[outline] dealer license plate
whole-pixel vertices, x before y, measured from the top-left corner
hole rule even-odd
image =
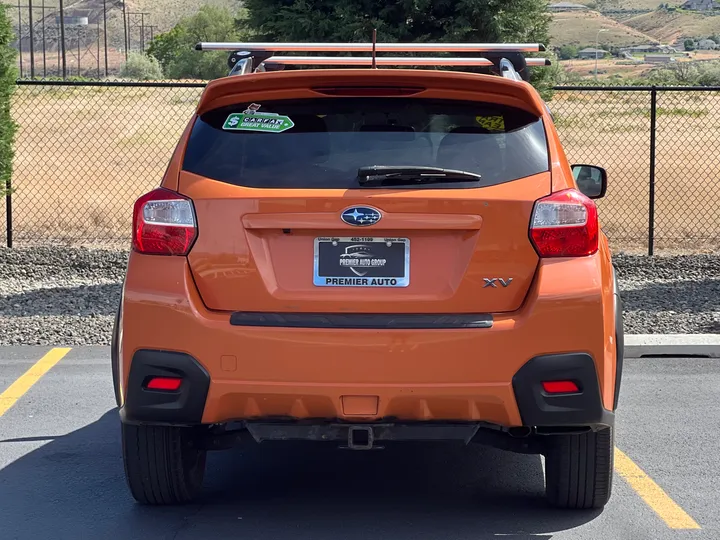
[[[313,283],[317,286],[344,287],[407,287],[409,283],[409,257],[410,241],[406,238],[348,237],[321,237],[314,240],[314,262]]]

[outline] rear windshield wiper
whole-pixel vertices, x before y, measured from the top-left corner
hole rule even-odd
[[[465,171],[433,167],[415,166],[388,166],[374,165],[376,166],[361,167],[358,171],[357,181],[362,186],[368,186],[390,184],[414,184],[452,182],[477,182],[482,179],[481,175]]]

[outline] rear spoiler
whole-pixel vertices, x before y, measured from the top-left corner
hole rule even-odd
[[[244,75],[256,72],[283,70],[286,65],[335,66],[358,66],[374,68],[378,66],[450,66],[461,67],[476,66],[493,68],[494,74],[516,81],[529,80],[528,66],[550,66],[550,61],[545,58],[525,58],[524,53],[542,52],[546,50],[544,44],[516,43],[507,44],[495,43],[376,43],[374,32],[373,41],[368,43],[281,43],[259,42],[201,42],[194,47],[199,51],[227,51],[231,53],[228,60],[229,75]],[[482,53],[482,56],[465,57],[461,56],[446,57],[436,56],[376,56],[377,52],[386,53]],[[370,56],[299,56],[275,54],[289,52],[324,52],[347,53],[370,52]]]

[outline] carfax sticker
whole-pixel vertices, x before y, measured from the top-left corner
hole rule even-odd
[[[491,131],[504,131],[505,128],[504,123],[504,118],[501,116],[489,116],[485,117],[481,116],[476,116],[476,122],[483,127]]]
[[[272,133],[279,133],[292,128],[295,124],[288,116],[280,115],[276,113],[259,112],[261,105],[252,103],[243,113],[233,113],[228,116],[223,126],[223,130],[248,131],[254,131]]]

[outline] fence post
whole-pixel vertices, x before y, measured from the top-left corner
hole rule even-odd
[[[6,195],[6,238],[7,248],[13,248],[12,211],[12,206],[11,183],[9,178],[6,183],[7,192]]]
[[[651,90],[650,132],[650,166],[649,189],[649,212],[648,235],[648,255],[651,256],[654,254],[654,240],[655,218],[655,185],[656,151],[657,104],[657,89],[654,85]]]

